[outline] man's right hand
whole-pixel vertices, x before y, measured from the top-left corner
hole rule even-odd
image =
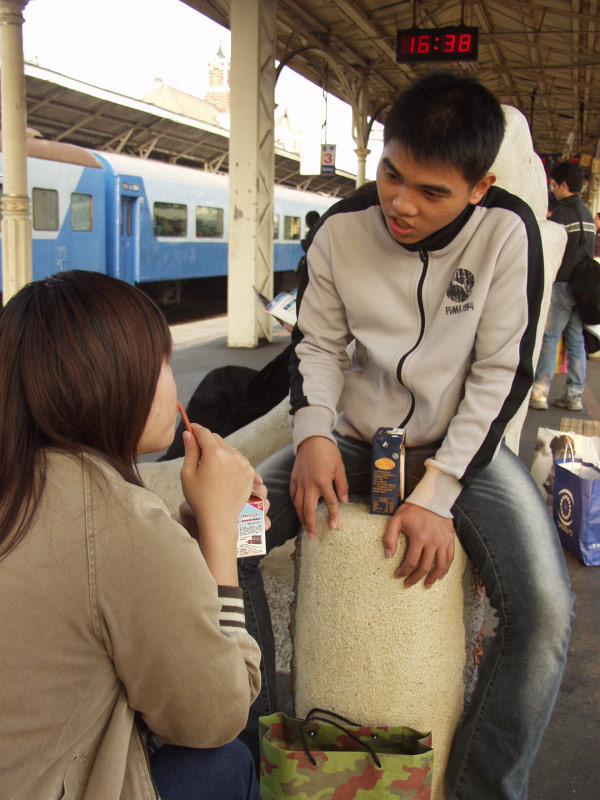
[[[330,529],[337,529],[339,522],[338,500],[344,503],[348,501],[348,486],[345,470],[340,451],[334,442],[323,436],[313,436],[305,440],[299,445],[290,483],[290,494],[300,521],[311,539],[316,535],[316,509],[319,499],[323,497],[328,509]]]

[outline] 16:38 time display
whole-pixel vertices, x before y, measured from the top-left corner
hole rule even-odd
[[[476,60],[478,53],[478,29],[464,26],[438,29],[413,29],[398,31],[397,44],[397,62],[432,61],[457,61]]]

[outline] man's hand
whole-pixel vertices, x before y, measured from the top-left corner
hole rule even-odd
[[[397,510],[389,522],[383,540],[386,556],[392,558],[396,553],[399,535],[401,532],[408,538],[407,549],[400,567],[395,572],[396,577],[405,577],[405,587],[410,588],[426,575],[424,586],[429,589],[438,579],[442,579],[448,571],[454,556],[454,530],[453,521],[421,507],[410,503],[404,503]]]
[[[303,441],[299,446],[290,482],[290,495],[301,523],[311,539],[316,535],[316,509],[318,501],[322,497],[327,505],[329,518],[329,528],[336,529],[339,523],[338,498],[341,502],[348,502],[348,485],[341,454],[337,446],[330,439],[320,436],[314,436]]]

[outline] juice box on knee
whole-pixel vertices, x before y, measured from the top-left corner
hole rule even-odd
[[[404,497],[405,429],[396,427],[379,427],[373,437],[372,445],[371,501],[370,510],[372,514],[392,515]]]

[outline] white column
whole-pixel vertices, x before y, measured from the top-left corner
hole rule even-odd
[[[2,275],[4,303],[24,285],[32,280],[32,233],[27,181],[26,142],[26,91],[23,60],[22,30],[23,18],[22,12],[29,0],[0,0],[1,103],[3,166],[2,225]]]
[[[359,83],[353,81],[351,95],[352,119],[352,136],[357,146],[355,150],[357,157],[357,168],[356,187],[360,188],[366,181],[366,159],[369,154],[368,143],[371,126],[368,117],[368,76],[363,76]]]
[[[357,166],[356,187],[359,188],[366,182],[366,160],[371,151],[367,148],[359,148],[355,150],[357,157]]]
[[[228,345],[234,347],[254,347],[261,336],[271,339],[271,320],[256,300],[254,286],[266,296],[273,296],[273,228],[274,140],[275,34],[276,0],[231,0],[231,127],[229,153],[229,244],[228,269]]]

